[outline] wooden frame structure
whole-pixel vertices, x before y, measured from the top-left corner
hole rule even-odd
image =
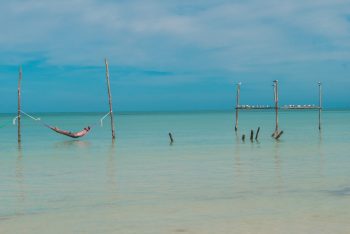
[[[275,129],[273,135],[274,136],[276,137],[279,133],[279,120],[278,113],[279,115],[279,110],[318,110],[318,127],[320,131],[321,129],[321,124],[322,102],[322,83],[318,81],[319,93],[319,102],[318,106],[312,105],[285,105],[281,107],[280,108],[279,103],[278,80],[274,80],[273,82],[274,98],[274,106],[267,106],[269,105],[262,106],[260,105],[256,106],[244,105],[240,105],[240,93],[241,83],[240,81],[237,85],[236,94],[236,103],[235,112],[236,110],[235,131],[239,130],[238,129],[239,115],[239,110],[275,110]]]
[[[108,95],[108,99],[110,112],[109,112],[111,124],[111,129],[112,139],[114,142],[115,138],[115,134],[114,115],[113,110],[112,97],[110,83],[109,67],[107,57],[105,60],[105,65],[106,73],[105,71],[107,87]],[[20,145],[21,141],[21,113],[23,113],[21,110],[21,91],[22,71],[22,66],[19,67],[18,86],[18,90],[17,94],[18,98],[18,111],[16,119],[17,119],[17,128],[18,142]]]

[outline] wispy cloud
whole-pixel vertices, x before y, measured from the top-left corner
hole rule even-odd
[[[2,3],[0,20],[7,23],[1,25],[2,36],[0,40],[1,50],[20,54],[40,52],[47,55],[48,63],[59,64],[96,64],[106,55],[123,65],[146,66],[184,66],[188,57],[198,60],[197,68],[204,63],[218,65],[225,61],[239,68],[252,64],[283,61],[294,61],[316,59],[323,59],[329,53],[331,58],[344,59],[345,54],[341,52],[350,46],[349,38],[350,34],[348,17],[350,6],[349,1],[287,1],[283,2],[271,0],[267,1],[223,1],[215,3],[211,1],[189,1],[177,4],[171,1],[94,1],[75,0],[71,1],[10,1]],[[7,62],[3,56],[0,61]],[[190,46],[191,53],[186,52]],[[13,63],[19,60],[13,58]]]

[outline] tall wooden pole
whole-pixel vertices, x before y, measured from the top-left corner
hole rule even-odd
[[[274,136],[277,136],[278,132],[278,108],[279,110],[278,103],[278,80],[273,81],[274,83],[274,90],[275,112],[275,132]]]
[[[237,84],[236,99],[236,115],[235,130],[236,132],[238,129],[238,121],[239,115],[239,111],[238,107],[239,109],[240,99],[240,87],[241,83],[240,82]]]
[[[110,87],[109,71],[108,62],[106,58],[105,60],[106,72],[106,76],[108,92],[109,103],[110,113],[111,124],[112,138],[114,141],[115,137],[115,131],[114,120],[114,116],[112,108],[112,99]]]
[[[17,114],[18,120],[17,120],[18,122],[18,143],[22,142],[21,141],[21,88],[22,72],[22,66],[20,66],[19,69],[18,86],[18,116]]]
[[[322,83],[320,82],[318,82],[319,88],[319,130],[321,130],[321,120],[322,104]]]

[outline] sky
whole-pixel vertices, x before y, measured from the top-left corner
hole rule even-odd
[[[19,65],[23,66],[22,95],[22,109],[28,112],[67,112],[108,111],[108,104],[105,75],[104,58],[109,60],[114,111],[167,111],[190,110],[229,110],[235,107],[235,85],[241,81],[241,104],[271,105],[273,101],[272,80],[279,79],[280,104],[318,104],[318,81],[323,82],[324,106],[328,108],[350,108],[350,0],[264,0],[212,0],[115,0],[98,1],[94,0],[66,0],[56,1],[44,0],[10,1],[0,0],[0,112],[15,112],[17,108],[17,82]]]

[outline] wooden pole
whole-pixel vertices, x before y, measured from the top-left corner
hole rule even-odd
[[[283,131],[282,131],[278,133],[275,138],[277,140],[280,138],[283,133]]]
[[[321,130],[321,120],[322,104],[322,83],[320,82],[318,82],[319,88],[319,130]]]
[[[173,134],[169,132],[168,134],[170,139],[170,144],[173,144],[174,140],[172,135]]]
[[[238,106],[239,108],[240,98],[240,87],[241,83],[240,82],[237,84],[236,99],[236,116],[235,131],[239,130],[238,129],[238,125],[239,111]]]
[[[255,140],[258,140],[258,136],[260,131],[260,127],[258,127],[255,138]]]
[[[112,108],[112,99],[110,85],[109,71],[108,62],[106,58],[105,60],[106,72],[106,76],[108,92],[109,104],[110,112],[111,126],[112,138],[114,141],[115,137],[115,131],[114,120],[114,116]]]
[[[18,113],[17,118],[18,116],[17,122],[18,120],[17,124],[18,128],[18,143],[22,142],[21,141],[21,88],[22,72],[22,66],[20,66],[19,69],[18,86]]]
[[[273,81],[274,83],[274,90],[275,112],[275,130],[274,137],[276,137],[278,133],[278,108],[279,110],[278,103],[278,80]]]
[[[253,142],[254,138],[254,132],[255,131],[251,130],[250,135],[250,141]]]

